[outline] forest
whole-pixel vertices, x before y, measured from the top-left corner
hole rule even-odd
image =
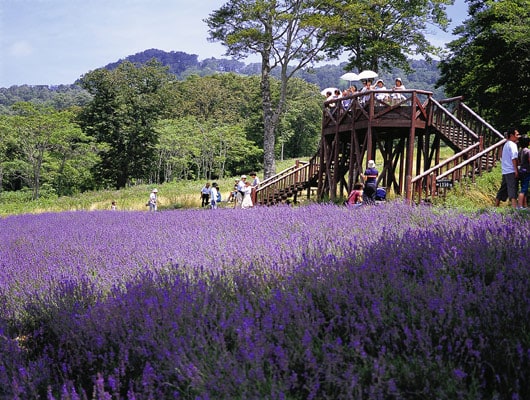
[[[140,183],[160,183],[183,179],[213,179],[236,175],[242,171],[261,169],[263,146],[260,96],[259,65],[224,59],[209,59],[199,62],[197,56],[184,53],[147,50],[89,72],[76,82],[57,86],[15,86],[0,89],[0,125],[1,145],[0,189],[6,191],[30,190],[34,199],[44,196],[69,195],[88,190],[123,187]],[[343,64],[329,64],[307,71],[300,71],[290,83],[286,110],[279,124],[275,154],[278,159],[311,157],[316,151],[320,137],[321,109],[324,98],[320,94],[321,87],[334,86],[345,89],[350,83],[339,78],[345,72]],[[434,86],[439,76],[435,63],[410,60],[414,71],[408,74],[398,69],[383,75],[389,81],[398,74],[409,86],[425,88],[444,94]],[[112,122],[99,120],[103,112],[116,114]],[[279,80],[274,77],[273,94],[278,97]],[[144,80],[158,83],[154,87],[141,86]]]

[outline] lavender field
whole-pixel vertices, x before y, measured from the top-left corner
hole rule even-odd
[[[109,211],[20,215],[0,219],[0,399],[502,399],[529,399],[530,393],[530,220],[527,213],[498,213],[462,214],[456,211],[392,203],[353,210],[333,205],[314,205],[303,207],[262,207],[249,210],[183,210],[154,213]]]

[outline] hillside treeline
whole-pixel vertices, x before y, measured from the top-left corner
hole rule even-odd
[[[262,161],[262,126],[259,77],[228,73],[205,76],[191,75],[184,80],[179,80],[156,60],[140,66],[126,61],[114,69],[100,69],[84,74],[71,93],[84,93],[79,102],[66,108],[53,106],[55,96],[38,101],[26,98],[7,107],[7,112],[0,117],[0,186],[3,191],[29,190],[34,198],[46,195],[68,195],[84,191],[108,188],[119,188],[140,183],[159,183],[182,179],[211,179],[232,176],[254,169],[259,169]],[[288,104],[278,132],[278,157],[306,157],[314,154],[318,146],[322,99],[318,87],[296,78],[290,83]],[[47,92],[38,87],[35,91],[42,95]]]
[[[245,76],[259,76],[261,67],[259,63],[246,64],[237,60],[222,58],[210,58],[199,61],[197,55],[193,55],[182,52],[167,52],[155,49],[150,49],[127,57],[101,67],[109,70],[113,70],[123,63],[144,64],[154,59],[164,66],[179,80],[184,80],[193,75],[207,76],[219,73],[232,73]],[[24,101],[48,105],[57,109],[63,109],[76,105],[82,106],[88,103],[90,96],[88,92],[79,85],[79,81],[56,86],[38,85],[18,85],[7,88],[0,88],[0,114],[6,114],[10,113],[9,107],[17,102]],[[445,97],[443,87],[436,87],[436,82],[440,76],[437,61],[429,62],[422,60],[408,60],[413,71],[407,73],[396,67],[390,72],[381,73],[381,77],[390,85],[397,76],[402,78],[407,87],[432,91],[437,99]],[[337,62],[299,71],[295,75],[299,78],[320,88],[333,87],[345,88],[349,83],[339,78],[345,73],[346,63]],[[279,79],[278,71],[273,70],[272,75]],[[351,82],[358,86],[360,82]]]

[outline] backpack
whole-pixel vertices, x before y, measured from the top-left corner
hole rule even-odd
[[[378,187],[376,191],[376,193],[375,200],[379,201],[383,201],[386,200],[386,189],[383,187]]]
[[[223,201],[222,200],[221,192],[219,191],[217,191],[217,197],[216,201],[219,202]]]

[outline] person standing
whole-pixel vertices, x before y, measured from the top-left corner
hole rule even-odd
[[[209,205],[210,191],[210,184],[208,181],[203,188],[201,190],[201,207],[204,207]]]
[[[253,189],[250,182],[248,181],[249,182],[245,182],[245,185],[243,189],[243,197],[241,205],[242,210],[243,209],[247,209],[253,207],[253,203],[251,195]]]
[[[217,209],[218,207],[218,190],[217,183],[213,182],[211,186],[209,196],[210,194],[210,208],[213,209]]]
[[[149,205],[149,211],[154,212],[158,211],[157,210],[157,195],[158,191],[155,187],[150,194],[148,205]]]
[[[251,172],[250,175],[252,179],[251,187],[252,189],[251,195],[251,199],[253,204],[256,204],[257,200],[257,190],[260,184],[260,180],[257,176],[256,172]]]
[[[393,104],[397,104],[401,101],[406,99],[404,95],[398,92],[401,91],[407,90],[406,89],[402,82],[401,77],[400,79],[399,77],[395,79],[395,85],[392,89],[392,90],[398,93],[392,93],[392,100]]]
[[[258,188],[260,184],[260,180],[257,176],[256,172],[251,172],[250,175],[252,179],[252,181],[251,186],[256,189]]]
[[[518,149],[517,145],[520,135],[518,131],[514,128],[510,128],[507,133],[506,138],[507,140],[503,147],[501,159],[502,180],[501,185],[495,199],[495,206],[498,207],[502,201],[510,200],[512,207],[517,208],[518,171]]]
[[[530,138],[526,137],[521,137],[519,140],[520,149],[519,158],[519,179],[521,183],[521,186],[518,197],[518,208],[523,208],[527,207],[527,194],[530,184],[530,150],[528,147],[530,144]]]
[[[246,186],[246,182],[247,176],[245,175],[241,175],[241,177],[238,183],[237,184],[237,191],[235,204],[235,208],[241,208],[242,203],[244,195],[244,190]]]
[[[378,170],[376,169],[376,165],[374,160],[369,160],[368,163],[367,168],[362,176],[364,181],[363,198],[363,202],[366,204],[375,204],[376,199],[377,183]]]

